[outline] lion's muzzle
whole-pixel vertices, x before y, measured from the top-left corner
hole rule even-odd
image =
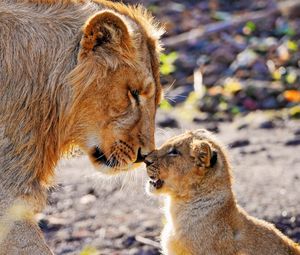
[[[103,153],[99,147],[95,147],[95,150],[93,154],[92,154],[96,161],[96,162],[104,164],[109,167],[114,167],[118,165],[118,160],[113,156],[108,159],[107,158],[104,153]]]

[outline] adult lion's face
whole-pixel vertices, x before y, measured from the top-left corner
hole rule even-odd
[[[156,106],[155,94],[156,90],[154,81],[150,75],[141,70],[132,70],[127,67],[120,67],[114,72],[112,72],[101,86],[95,85],[93,89],[89,90],[85,97],[85,109],[93,106],[91,112],[89,113],[90,117],[85,134],[84,144],[81,145],[88,153],[91,160],[97,168],[106,173],[115,173],[121,170],[126,170],[132,167],[135,162],[140,162],[150,151],[154,149],[154,125]],[[145,77],[146,73],[149,76]]]
[[[110,11],[105,11],[97,14],[88,21],[83,29],[83,33],[77,66],[70,76],[70,80],[73,85],[75,93],[75,112],[76,141],[87,154],[94,165],[102,172],[112,174],[128,170],[143,160],[144,156],[154,149],[154,126],[156,109],[160,99],[161,89],[158,77],[158,60],[156,56],[154,45],[149,43],[142,34],[133,33],[134,29],[132,24],[117,14]]]

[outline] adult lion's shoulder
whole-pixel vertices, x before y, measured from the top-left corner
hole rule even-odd
[[[160,99],[161,89],[159,78],[159,63],[158,59],[160,30],[151,17],[142,7],[130,7],[123,4],[106,1],[80,1],[63,0],[59,1],[41,0],[1,0],[0,5],[0,117],[0,183],[1,189],[0,216],[6,213],[9,208],[5,198],[24,201],[35,211],[43,206],[46,189],[52,182],[54,168],[60,157],[71,145],[76,144],[86,153],[98,170],[110,174],[126,171],[142,159],[144,155],[154,148],[154,120],[156,107]]]

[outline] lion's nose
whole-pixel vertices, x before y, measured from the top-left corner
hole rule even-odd
[[[142,155],[141,150],[141,149],[140,147],[137,154],[137,158],[135,162],[135,163],[139,163],[144,161],[146,157],[146,155]]]

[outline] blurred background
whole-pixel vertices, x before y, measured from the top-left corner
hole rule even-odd
[[[180,0],[146,0],[136,1],[123,1],[133,4],[142,3],[158,18],[167,30],[162,40],[166,49],[161,56],[161,80],[165,90],[165,98],[161,104],[157,116],[157,129],[156,136],[158,145],[171,136],[191,129],[206,128],[213,132],[227,145],[233,166],[235,179],[234,188],[239,203],[252,215],[272,222],[282,231],[295,241],[300,242],[300,67],[300,0],[210,0],[204,1]],[[144,188],[147,179],[144,168],[113,178],[103,178],[96,174],[85,157],[62,160],[57,170],[57,186],[49,192],[50,196],[48,205],[44,212],[38,215],[39,223],[46,236],[48,242],[56,254],[71,254],[90,255],[103,254],[116,255],[120,254],[153,255],[159,254],[159,235],[163,222],[161,200],[146,195]]]

